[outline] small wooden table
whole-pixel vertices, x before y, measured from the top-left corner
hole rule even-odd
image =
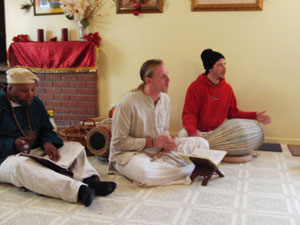
[[[209,181],[215,172],[220,177],[224,177],[224,176],[217,166],[216,166],[210,161],[206,159],[197,158],[193,157],[189,157],[190,160],[195,164],[195,168],[190,177],[192,181],[193,182],[195,178],[199,175],[204,177],[202,182],[202,186],[206,186]]]

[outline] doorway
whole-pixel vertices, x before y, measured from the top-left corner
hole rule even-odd
[[[4,0],[0,0],[0,64],[6,64],[6,40],[5,23],[5,13]]]

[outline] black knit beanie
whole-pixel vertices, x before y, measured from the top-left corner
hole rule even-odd
[[[220,59],[222,58],[226,59],[225,58],[221,53],[213,51],[212,49],[206,49],[201,53],[201,57],[203,64],[204,67],[208,74],[209,69],[211,69],[216,62]]]

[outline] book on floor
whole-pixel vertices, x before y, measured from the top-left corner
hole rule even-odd
[[[59,160],[55,162],[55,161],[51,160],[50,158],[45,152],[42,148],[39,148],[31,149],[29,154],[25,153],[20,153],[21,156],[25,156],[30,158],[51,169],[57,172],[62,173],[70,174],[69,168],[81,152],[84,147],[80,143],[76,142],[65,142],[63,146],[62,147],[58,149],[60,156]]]

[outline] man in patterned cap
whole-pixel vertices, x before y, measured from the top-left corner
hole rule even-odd
[[[256,120],[264,124],[267,124],[271,122],[271,117],[264,112],[266,111],[256,112],[248,112],[242,111],[237,108],[237,101],[231,86],[225,81],[226,65],[225,58],[222,54],[211,49],[206,49],[201,53],[201,57],[205,69],[205,73],[201,74],[189,87],[187,91],[182,115],[183,125],[184,129],[180,131],[179,136],[183,137],[186,136],[203,136],[207,132],[211,131],[220,126],[226,119],[239,118]]]
[[[102,196],[112,193],[117,185],[113,182],[102,182],[98,173],[90,164],[86,156],[83,145],[77,157],[73,162],[69,169],[71,176],[67,176],[46,167],[28,157],[22,156],[18,153],[29,153],[31,149],[41,147],[51,160],[58,161],[63,151],[58,151],[64,144],[63,142],[54,131],[42,101],[35,95],[35,88],[40,79],[29,70],[21,68],[15,68],[7,71],[7,78],[8,88],[0,92],[0,182],[13,184],[18,187],[23,187],[34,192],[44,195],[62,199],[66,201],[73,202],[79,201],[88,207],[92,202],[95,195]],[[65,143],[66,146],[71,143]]]

